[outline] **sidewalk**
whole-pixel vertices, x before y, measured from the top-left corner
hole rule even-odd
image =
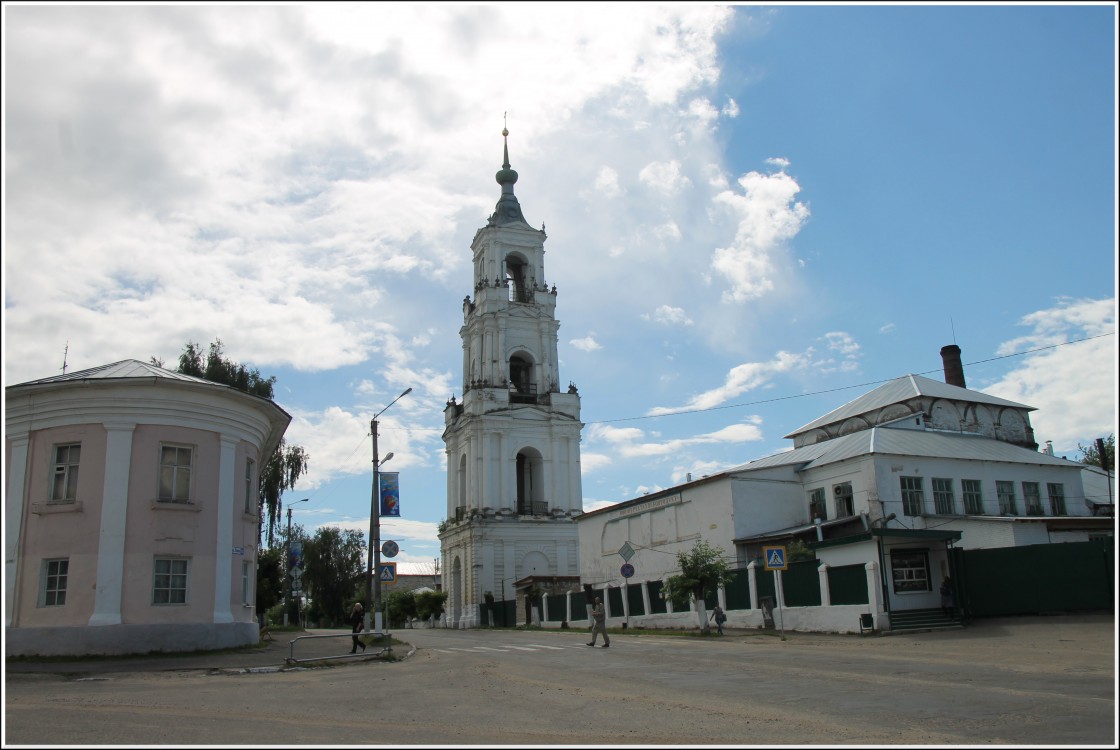
[[[146,671],[204,670],[246,672],[251,671],[275,671],[313,666],[337,665],[382,658],[382,647],[378,644],[368,646],[364,654],[348,655],[352,644],[349,629],[311,629],[301,632],[296,631],[273,633],[273,641],[265,640],[263,645],[213,652],[110,657],[106,656],[80,657],[72,659],[52,658],[39,661],[29,659],[5,660],[5,673],[99,674]],[[393,648],[393,657],[400,658],[407,654],[411,647],[398,645]]]

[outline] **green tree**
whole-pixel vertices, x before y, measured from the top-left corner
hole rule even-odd
[[[425,620],[433,617],[438,618],[444,611],[445,603],[448,597],[448,593],[443,591],[423,591],[416,594],[417,616],[421,619]]]
[[[312,619],[325,622],[332,626],[346,622],[351,602],[356,601],[360,583],[365,577],[365,535],[355,530],[343,530],[330,526],[319,528],[313,537],[303,543],[304,570],[303,575],[304,587],[312,600],[310,615]]]
[[[713,547],[703,540],[698,540],[691,551],[677,553],[677,558],[681,573],[670,577],[666,580],[661,594],[676,605],[691,596],[695,602],[701,630],[707,633],[710,629],[704,602],[706,591],[724,584],[728,577],[728,566],[723,557],[723,550]]]
[[[418,605],[414,591],[392,591],[385,599],[390,623],[401,625],[409,623],[411,619],[418,616]]]
[[[788,544],[787,551],[787,562],[791,563],[815,559],[816,555],[803,540],[795,539]]]
[[[257,563],[256,610],[261,616],[283,599],[284,573],[285,562],[283,549],[277,548],[264,550],[260,553]]]
[[[281,522],[282,496],[285,491],[293,489],[297,479],[308,471],[309,456],[301,446],[289,446],[282,437],[279,444],[260,469],[258,509],[266,520],[260,528],[269,548],[273,546],[276,532]],[[230,386],[247,393],[271,400],[276,377],[263,378],[257,369],[250,369],[223,356],[223,344],[219,338],[210,344],[208,354],[204,356],[202,348],[198,343],[188,341],[178,359],[178,372]],[[152,356],[151,363],[162,368],[163,360]]]
[[[1082,446],[1079,442],[1078,449],[1082,454],[1081,462],[1087,465],[1097,466],[1112,471],[1115,467],[1116,463],[1115,442],[1115,434],[1113,433],[1104,439],[1104,456],[1102,457],[1099,448],[1095,442],[1088,446]]]

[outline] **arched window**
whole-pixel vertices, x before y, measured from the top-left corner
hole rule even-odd
[[[510,255],[505,258],[506,278],[509,288],[509,300],[514,302],[529,303],[533,302],[533,291],[530,287],[529,266],[525,259],[517,255]]]
[[[510,358],[509,366],[510,397],[512,402],[521,403],[535,403],[538,391],[534,378],[534,367],[532,361],[522,354],[515,354]]]
[[[518,515],[548,515],[548,504],[544,495],[543,476],[543,459],[539,452],[531,448],[525,448],[518,453],[516,459],[516,486]]]

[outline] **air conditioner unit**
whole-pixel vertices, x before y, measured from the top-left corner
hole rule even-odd
[[[838,485],[834,487],[834,494],[838,496],[845,494],[845,487],[842,485]]]

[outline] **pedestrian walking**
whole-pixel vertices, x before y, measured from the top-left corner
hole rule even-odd
[[[361,641],[358,634],[362,632],[364,625],[364,611],[361,602],[356,602],[353,606],[350,615],[350,619],[352,626],[352,637],[353,645],[350,654],[355,654],[359,646],[363,652],[366,650],[366,644]]]
[[[945,575],[940,587],[941,607],[944,614],[951,617],[954,610],[953,593],[951,579]]]
[[[717,626],[718,635],[724,635],[723,628],[723,624],[726,620],[726,616],[721,607],[717,604],[714,608],[711,617],[710,615],[710,620],[714,620]]]
[[[596,597],[594,601],[594,608],[592,612],[592,641],[586,645],[594,647],[599,633],[602,633],[604,641],[603,648],[609,647],[609,636],[606,629],[606,618],[605,611],[600,598]]]

